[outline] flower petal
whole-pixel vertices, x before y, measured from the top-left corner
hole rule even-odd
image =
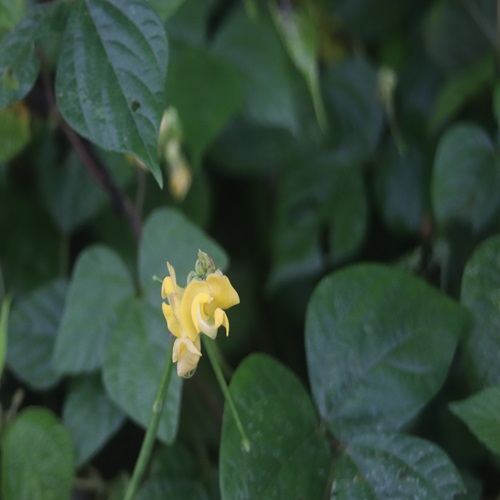
[[[193,303],[199,304],[204,303],[210,300],[210,296],[208,292],[208,288],[205,282],[199,281],[192,281],[186,288],[183,295],[179,313],[179,315],[184,331],[184,335],[188,337],[193,341],[198,337],[200,331],[197,327],[195,321],[197,321],[197,315],[193,319]]]
[[[167,323],[168,329],[174,336],[178,337],[182,337],[182,328],[171,306],[167,305],[166,303],[162,303],[162,310]]]
[[[227,309],[239,303],[240,301],[238,294],[231,284],[226,275],[220,275],[216,273],[212,273],[207,276],[206,281],[210,291],[211,296],[214,298],[214,309],[216,308]]]
[[[177,372],[179,377],[184,377],[197,367],[199,360],[202,355],[200,349],[201,346],[199,338],[193,343],[189,338],[178,338],[174,343],[172,354],[172,361],[177,363]]]
[[[226,336],[230,335],[229,334],[229,323],[227,315],[222,309],[219,308],[215,310],[214,315],[215,324],[218,328],[223,325],[226,331]]]

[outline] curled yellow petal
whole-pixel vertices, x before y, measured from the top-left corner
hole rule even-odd
[[[187,338],[177,338],[174,344],[172,354],[172,361],[177,364],[177,372],[179,377],[184,377],[197,367],[199,360],[202,355],[200,350],[201,346],[199,337],[193,342]]]
[[[210,299],[206,283],[201,281],[192,281],[186,288],[183,295],[180,307],[179,315],[185,335],[193,341],[197,338],[200,330],[196,326],[193,320],[192,308],[193,302],[197,301],[197,303]]]
[[[171,277],[165,277],[163,281],[162,286],[161,293],[162,299],[166,299],[168,297],[173,294],[175,294],[175,284]]]
[[[231,284],[227,276],[216,273],[212,273],[207,276],[206,281],[210,291],[210,293],[214,300],[213,304],[215,308],[227,309],[239,303],[240,301],[238,294]]]
[[[178,337],[182,337],[182,328],[176,316],[172,307],[165,303],[162,303],[162,310],[167,323],[168,329],[174,336]]]
[[[229,334],[229,323],[227,315],[222,309],[219,308],[215,310],[214,315],[214,322],[217,327],[224,326],[224,327],[226,331],[226,336],[230,335]]]

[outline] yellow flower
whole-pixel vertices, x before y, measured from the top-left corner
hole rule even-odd
[[[223,326],[229,335],[229,324],[227,316],[224,310],[239,303],[239,297],[229,280],[220,270],[208,273],[204,279],[192,279],[185,289],[177,284],[175,271],[171,265],[167,263],[169,274],[162,282],[162,298],[168,300],[168,304],[163,301],[162,308],[169,330],[176,338],[173,348],[173,361],[177,363],[178,376],[188,376],[196,367],[201,356],[199,335],[203,333],[215,340],[219,326]]]

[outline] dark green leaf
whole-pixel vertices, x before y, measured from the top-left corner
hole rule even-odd
[[[164,22],[170,18],[182,4],[186,0],[167,0],[169,1],[161,0],[149,0],[150,4],[156,11],[163,22]]]
[[[86,171],[85,167],[76,155],[71,153],[61,166],[56,164],[56,158],[52,155],[49,161],[46,154],[37,166],[37,173],[43,199],[59,229],[66,233],[71,232],[90,219],[109,202],[109,196]],[[123,186],[130,178],[133,172],[132,167],[123,160],[120,164],[116,162],[107,164],[110,174],[117,183]],[[41,151],[47,153],[46,149]]]
[[[135,421],[144,427],[148,426],[154,402],[167,356],[170,356],[169,343],[169,332],[160,307],[155,307],[144,301],[132,299],[122,305],[120,322],[115,327],[104,364],[104,384],[111,399]],[[172,443],[176,435],[179,415],[182,380],[175,373],[174,367],[158,430],[158,437],[166,444]]]
[[[72,10],[66,30],[56,76],[56,92],[58,104],[65,119],[78,133],[107,150],[132,153],[141,159],[150,169],[158,183],[162,186],[162,175],[157,159],[157,138],[161,119],[165,104],[165,85],[167,58],[167,41],[161,21],[147,2],[136,0],[125,2],[117,0],[85,0],[72,5]]]
[[[424,22],[423,29],[427,51],[440,69],[450,73],[464,70],[495,46],[496,34],[495,22],[496,16],[496,9],[495,2],[491,0],[443,0],[433,3]],[[460,33],[460,36],[449,36],[453,33]]]
[[[291,65],[279,39],[273,27],[262,17],[255,19],[251,19],[243,13],[238,13],[225,23],[219,32],[214,43],[214,49],[235,65],[241,72],[243,92],[243,109],[245,116],[256,123],[264,125],[287,128],[292,132],[297,132],[299,124],[294,98],[295,80]]]
[[[319,434],[319,422],[314,406],[300,381],[282,365],[265,355],[253,355],[246,358],[238,368],[231,382],[230,389],[234,402],[251,445],[249,453],[242,448],[242,441],[231,412],[227,404],[224,413],[220,454],[220,483],[222,500],[232,500],[252,498],[322,498],[325,492],[330,461],[327,443]]]
[[[115,434],[125,420],[125,416],[109,399],[101,383],[100,374],[94,374],[87,376],[81,376],[71,382],[63,408],[63,421],[71,436],[76,450],[77,465],[80,466],[101,449],[114,433]]]
[[[178,51],[173,52],[167,80],[168,103],[178,110],[186,143],[191,150],[195,167],[198,166],[203,154],[235,113],[240,104],[241,92],[241,81],[237,70],[220,56],[201,47],[181,46]]]
[[[333,142],[332,162],[349,167],[356,166],[370,158],[378,142],[382,130],[383,120],[382,108],[376,96],[377,88],[377,74],[368,62],[361,58],[351,58],[327,72],[322,81],[322,86],[329,123],[330,134]]]
[[[8,348],[8,365],[19,379],[33,388],[40,390],[48,389],[59,381],[59,376],[54,370],[51,364],[51,359],[58,330],[63,312],[67,289],[66,281],[58,280],[49,283],[24,296],[13,308],[9,329]]]
[[[359,434],[350,440],[348,447],[341,457],[336,468],[331,498],[341,500],[383,500],[391,498],[398,499],[413,499],[430,498],[437,500],[447,500],[464,495],[465,491],[460,475],[452,463],[442,450],[433,444],[418,438],[395,434]]]
[[[45,409],[31,408],[22,412],[6,429],[2,442],[2,491],[4,500],[14,500],[31,499],[44,500],[69,499],[72,488],[75,465],[71,440],[66,430],[59,422],[52,413]]]
[[[427,164],[420,148],[415,145],[408,146],[404,153],[400,152],[394,142],[389,142],[374,170],[374,182],[376,199],[384,221],[391,230],[404,233],[417,234],[421,231],[426,205],[426,194],[428,187],[428,171]]]
[[[341,438],[351,437],[364,430],[398,429],[410,421],[439,390],[445,379],[460,335],[467,326],[467,314],[459,305],[418,279],[398,269],[372,264],[361,264],[333,273],[322,280],[315,290],[308,306],[306,321],[306,355],[312,391],[321,415],[329,422],[334,433]]]
[[[141,488],[137,496],[137,500],[162,500],[166,499],[181,500],[208,500],[208,496],[200,483],[193,481],[178,479],[161,479],[151,479],[145,482]]]
[[[497,258],[500,253],[500,236],[496,236],[487,240],[478,247],[466,265],[462,280],[460,301],[472,312],[474,320],[472,327],[464,339],[464,345],[463,354],[468,372],[468,381],[475,387],[479,388],[500,383],[500,366],[498,361],[500,354],[500,312],[499,308],[500,292],[500,266]]]
[[[288,281],[296,278],[320,273],[326,265],[339,263],[353,255],[359,248],[365,235],[368,211],[362,176],[358,170],[336,169],[329,158],[306,158],[299,164],[287,171],[280,186],[273,242],[274,266],[269,280],[272,285]]]
[[[432,201],[437,222],[440,227],[444,229],[457,222],[467,224],[473,231],[478,232],[490,221],[499,208],[500,202],[500,163],[495,152],[494,146],[490,138],[483,129],[475,125],[469,124],[457,124],[447,131],[441,139],[438,146],[434,163],[434,169],[432,183]]]
[[[162,278],[168,274],[166,262],[170,262],[174,267],[179,285],[185,287],[188,273],[194,269],[199,249],[209,254],[214,261],[216,267],[224,270],[228,264],[228,258],[224,251],[209,237],[184,217],[181,213],[174,209],[159,209],[151,214],[144,225],[139,256],[139,273],[141,281],[150,303],[156,305],[160,308],[161,300],[161,286],[152,279],[155,275]]]
[[[450,406],[451,411],[467,424],[469,428],[485,446],[495,453],[500,454],[500,386],[497,385],[489,387],[461,402],[452,403]]]
[[[481,91],[486,89],[495,82],[495,59],[491,53],[486,56],[476,61],[459,73],[452,76],[449,80],[443,87],[438,95],[431,114],[429,126],[430,130],[436,130],[458,113],[462,107],[466,105],[471,99]]]
[[[23,98],[32,88],[39,73],[40,63],[35,54],[35,49],[34,45],[36,40],[51,30],[51,24],[54,18],[65,13],[65,7],[58,3],[51,3],[30,7],[30,13],[10,32],[0,41],[0,109]]]
[[[0,0],[0,39],[4,32],[12,29],[15,25],[19,23],[23,17],[25,13],[25,4],[24,0]]]
[[[53,365],[58,372],[75,374],[92,371],[100,367],[103,361],[109,340],[121,318],[119,313],[120,305],[134,294],[130,275],[117,254],[103,246],[95,246],[87,249],[81,254],[76,264],[69,290],[65,309],[56,341],[53,359]]]

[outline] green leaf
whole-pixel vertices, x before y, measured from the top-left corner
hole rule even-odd
[[[475,436],[490,450],[496,454],[500,454],[500,385],[488,387],[465,400],[450,404],[450,410],[464,422]]]
[[[10,309],[11,301],[11,297],[8,295],[4,297],[1,303],[0,314],[0,379],[4,369],[7,352],[7,344],[8,326]]]
[[[51,365],[51,359],[58,330],[63,312],[67,289],[67,283],[61,279],[49,283],[31,292],[14,304],[9,327],[9,341],[7,359],[8,364],[17,377],[29,386],[38,390],[45,390],[50,388],[58,382],[60,378]]]
[[[0,0],[0,39],[2,36],[3,32],[12,29],[15,25],[19,23],[23,17],[25,13],[25,4],[24,0]]]
[[[95,370],[102,365],[109,340],[120,320],[120,305],[134,294],[130,274],[116,253],[102,246],[93,246],[82,252],[76,263],[68,294],[66,305],[57,338],[52,362],[58,372],[66,374],[76,374]]]
[[[325,2],[330,8],[335,19],[339,20],[342,26],[357,37],[378,38],[388,37],[395,29],[402,27],[402,23],[411,15],[414,15],[415,5],[419,4],[418,0],[408,0],[404,2],[397,0],[358,0],[354,2],[350,0],[336,0],[333,2]]]
[[[174,209],[158,209],[150,215],[144,225],[139,254],[139,276],[149,302],[159,308],[161,303],[161,285],[153,281],[153,275],[162,278],[168,274],[166,262],[170,262],[176,271],[177,279],[180,286],[185,286],[188,274],[194,267],[200,249],[209,254],[212,258],[217,268],[225,269],[228,264],[228,258],[225,252],[209,237],[189,221],[178,211]]]
[[[330,463],[329,451],[326,441],[319,433],[319,422],[314,406],[300,381],[285,367],[268,356],[259,354],[246,357],[235,373],[230,386],[231,395],[251,445],[249,453],[242,449],[240,436],[232,414],[227,405],[224,412],[220,453],[220,483],[222,499],[265,498],[321,498],[325,491]]]
[[[391,141],[384,149],[380,159],[373,170],[374,174],[374,183],[376,200],[385,223],[392,231],[418,235],[421,230],[426,207],[425,203],[428,186],[428,165],[420,148],[413,144],[408,146],[403,156],[399,151],[395,143]]]
[[[298,278],[318,274],[329,264],[337,264],[354,255],[361,245],[366,231],[368,208],[362,176],[358,170],[336,169],[329,158],[310,157],[289,168],[282,179],[278,198],[276,219],[273,235],[273,250],[274,264],[270,278],[271,286]]]
[[[297,131],[299,126],[294,94],[295,80],[291,65],[279,38],[271,25],[262,17],[251,19],[241,11],[227,21],[218,33],[213,46],[215,51],[223,56],[238,68],[241,74],[243,94],[243,114],[253,122],[264,125],[286,128],[292,132]]]
[[[39,73],[40,63],[35,54],[35,42],[41,37],[52,31],[56,19],[60,16],[65,16],[66,6],[59,3],[52,3],[30,7],[30,13],[10,32],[0,41],[0,109],[26,96],[33,86]]]
[[[423,23],[424,42],[427,50],[436,65],[443,71],[450,73],[459,72],[464,70],[479,59],[486,53],[495,47],[496,33],[495,21],[496,17],[496,11],[495,2],[488,0],[443,0],[433,3]],[[460,36],[450,36],[450,33],[460,33]]]
[[[333,148],[331,152],[332,162],[349,167],[356,166],[365,162],[372,157],[382,131],[383,121],[383,114],[380,102],[376,99],[377,85],[377,74],[371,65],[362,58],[356,57],[347,60],[341,64],[326,72],[322,80],[322,86]]]
[[[495,152],[494,146],[490,138],[483,129],[475,125],[469,124],[456,124],[443,135],[439,143],[434,162],[434,169],[432,181],[432,201],[437,222],[441,229],[445,230],[455,223],[467,224],[477,233],[486,226],[498,210],[500,203],[500,163]]]
[[[306,354],[312,392],[322,417],[330,423],[332,431],[340,438],[352,437],[363,430],[395,430],[410,422],[439,390],[445,380],[460,335],[467,325],[467,315],[462,307],[420,280],[398,269],[372,264],[359,264],[332,274],[323,279],[316,288],[309,302],[306,319]]]
[[[48,151],[46,147],[40,153],[45,153],[37,166],[37,174],[43,199],[49,210],[51,216],[58,227],[65,233],[71,232],[86,222],[98,213],[110,200],[109,196],[96,182],[89,174],[76,154],[70,153],[62,164],[57,164],[56,151]],[[133,173],[133,169],[123,158],[121,162],[113,162],[106,165],[110,174],[119,186],[125,185]]]
[[[495,59],[492,53],[486,56],[481,58],[457,74],[451,77],[438,94],[429,119],[429,126],[430,130],[436,131],[447,121],[454,117],[460,110],[478,94],[483,90],[488,89],[495,81]]]
[[[224,59],[202,47],[193,47],[185,45],[180,47],[172,54],[167,81],[168,104],[176,108],[181,120],[185,142],[191,150],[195,167],[199,165],[202,155],[237,111],[241,100],[241,81],[237,70]]]
[[[122,305],[121,320],[115,327],[104,364],[104,383],[107,391],[112,400],[135,421],[144,427],[148,425],[166,359],[170,355],[169,346],[169,333],[159,305],[155,307],[144,301],[132,299]],[[158,430],[158,437],[166,444],[172,443],[176,435],[179,415],[182,380],[173,371]]]
[[[0,138],[2,145],[0,152],[0,162],[7,162],[21,152],[28,142],[30,138],[30,127],[29,123],[30,119],[29,112],[27,108],[21,105],[16,105],[0,110]]]
[[[149,2],[156,11],[163,22],[167,21],[176,11],[182,4],[186,0],[167,0],[169,1],[161,0],[149,0]]]
[[[78,377],[71,382],[63,408],[63,421],[71,436],[76,450],[77,465],[80,466],[86,462],[103,447],[108,440],[116,433],[125,420],[125,415],[109,399],[102,385],[100,374]]]
[[[500,354],[500,266],[498,262],[498,256],[500,252],[500,236],[495,236],[488,239],[478,246],[474,253],[467,263],[462,278],[460,301],[471,311],[474,321],[470,330],[463,340],[463,353],[467,374],[468,382],[474,387],[479,388],[500,383],[500,367],[498,361]]]
[[[442,450],[433,444],[418,438],[395,434],[376,433],[356,435],[350,440],[347,448],[341,456],[336,468],[331,498],[341,500],[364,500],[396,498],[431,498],[437,500],[446,500],[464,495],[465,491],[460,475],[450,460]]]
[[[65,33],[56,76],[56,94],[59,107],[66,121],[80,134],[106,150],[134,154],[147,164],[161,188],[162,177],[157,158],[157,140],[161,118],[165,105],[165,87],[167,56],[167,41],[161,21],[146,1],[134,0],[127,3],[119,0],[85,0],[72,5],[72,10]]]
[[[159,479],[151,479],[146,481],[141,488],[137,496],[137,500],[162,500],[166,499],[199,500],[206,500],[210,499],[200,483],[193,481],[178,479]]]
[[[29,408],[21,413],[7,428],[2,440],[2,491],[4,500],[36,499],[41,500],[68,499],[71,494],[75,466],[71,440],[67,432],[52,413],[47,410],[39,408]]]

